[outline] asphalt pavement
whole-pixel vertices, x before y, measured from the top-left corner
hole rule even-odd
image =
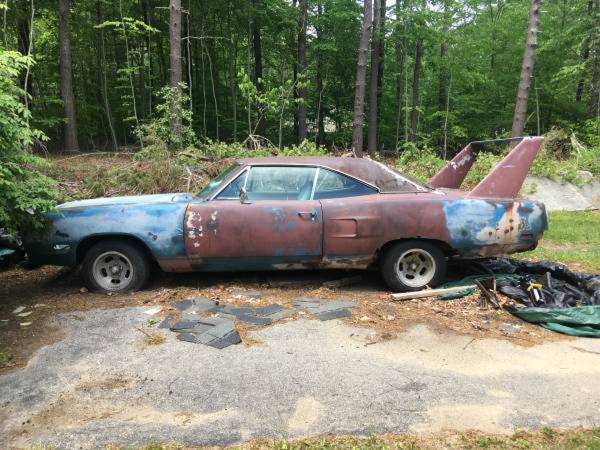
[[[251,333],[254,346],[236,345],[220,350],[203,345],[176,340],[176,334],[164,329],[165,343],[147,347],[138,328],[146,325],[149,316],[143,313],[149,308],[125,308],[71,313],[55,317],[54,324],[64,329],[65,339],[40,349],[25,367],[0,376],[0,447],[20,447],[43,443],[56,448],[97,448],[111,444],[118,446],[138,446],[149,442],[180,443],[193,446],[233,444],[260,437],[291,439],[322,434],[425,433],[449,429],[461,431],[472,429],[496,433],[511,432],[516,427],[532,428],[549,427],[596,426],[600,425],[600,340],[578,338],[546,343],[527,348],[503,340],[479,339],[431,330],[423,325],[416,325],[394,340],[367,345],[371,329],[353,327],[341,321],[287,320]]]

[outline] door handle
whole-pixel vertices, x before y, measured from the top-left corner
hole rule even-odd
[[[315,221],[317,217],[317,212],[314,210],[310,211],[298,211],[297,213],[299,217],[303,218],[307,217],[311,219],[313,221]]]

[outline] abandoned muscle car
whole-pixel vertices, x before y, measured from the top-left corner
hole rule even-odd
[[[141,289],[148,280],[152,263],[156,262],[163,271],[223,271],[322,268],[379,268],[386,283],[393,291],[412,291],[439,284],[444,280],[447,257],[484,257],[534,249],[548,225],[544,205],[533,201],[515,199],[543,139],[537,137],[523,139],[489,175],[468,193],[458,189],[474,161],[481,142],[470,143],[426,185],[413,180],[378,162],[366,159],[325,157],[280,157],[239,159],[196,195],[182,193],[106,198],[70,202],[59,206],[58,212],[50,215],[51,229],[44,239],[28,239],[25,244],[30,264],[82,265],[82,275],[91,290],[111,292]]]

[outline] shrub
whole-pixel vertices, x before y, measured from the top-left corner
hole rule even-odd
[[[16,52],[0,50],[0,227],[9,233],[26,233],[40,231],[45,227],[44,213],[53,209],[55,200],[58,195],[55,181],[39,172],[47,164],[44,159],[35,156],[30,152],[34,141],[41,142],[47,138],[39,131],[31,128],[29,124],[31,113],[20,101],[27,93],[17,86],[19,74],[28,64],[32,64],[31,59]]]
[[[396,168],[402,172],[417,179],[425,182],[439,171],[447,162],[437,156],[436,151],[428,147],[417,148],[413,143],[405,144],[404,149],[395,163]]]

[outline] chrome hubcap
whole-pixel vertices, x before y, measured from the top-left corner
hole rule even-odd
[[[400,281],[404,284],[411,287],[425,287],[434,277],[436,270],[436,264],[434,259],[431,254],[424,250],[420,249],[411,249],[404,252],[398,259],[396,266],[396,273]]]
[[[105,290],[114,291],[126,289],[131,283],[133,279],[133,266],[131,262],[126,256],[119,252],[111,251],[99,255],[94,262],[92,270],[94,279],[97,284]]]

